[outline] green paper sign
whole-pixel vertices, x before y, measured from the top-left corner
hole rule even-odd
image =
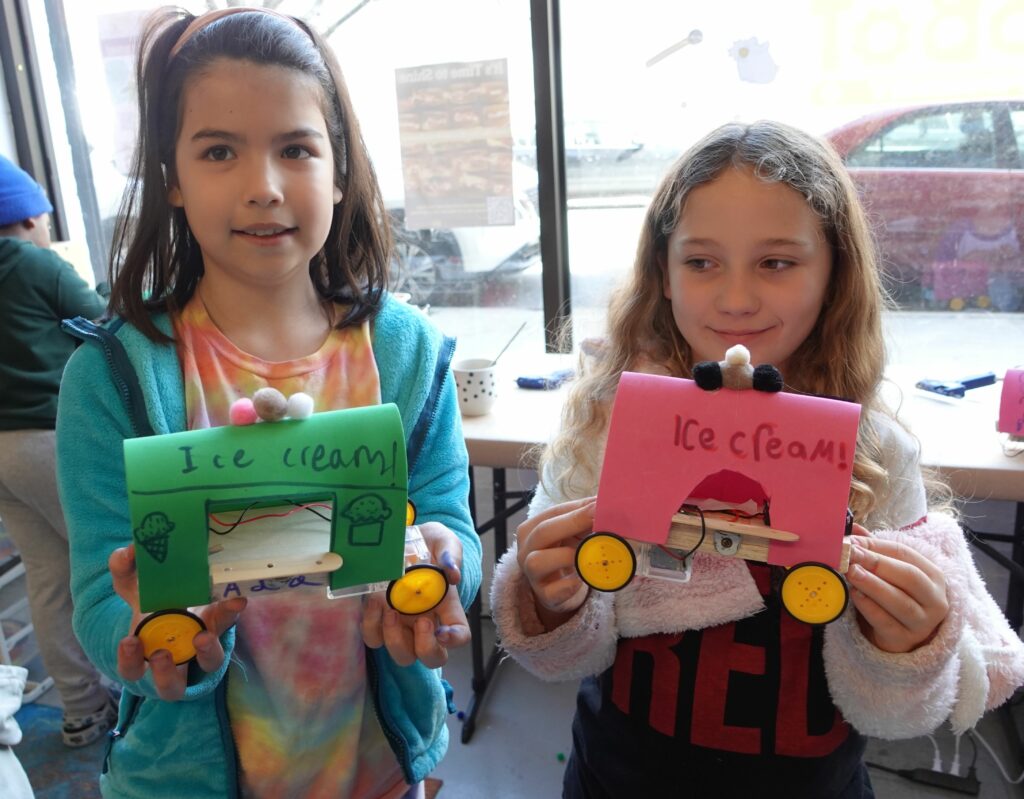
[[[234,567],[249,580],[254,569],[265,568],[268,579],[319,571],[312,563],[335,563],[339,554],[343,565],[329,573],[331,590],[395,579],[402,575],[408,479],[404,434],[398,408],[392,404],[312,414],[309,419],[221,427],[125,440],[124,445],[127,487],[138,569],[141,611],[146,612],[206,604],[211,601],[211,548],[211,543],[235,544],[228,550],[238,556],[238,542],[275,537],[273,558],[256,552],[242,562],[220,566],[222,574]],[[297,531],[311,526],[287,523],[293,512],[322,527],[323,534],[316,545]]]

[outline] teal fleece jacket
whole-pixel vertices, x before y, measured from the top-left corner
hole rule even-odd
[[[117,643],[128,631],[132,611],[114,592],[107,564],[110,552],[131,542],[122,442],[132,436],[182,431],[186,425],[183,381],[174,346],[153,343],[132,326],[114,321],[101,330],[83,321],[64,325],[86,342],[69,360],[61,387],[57,423],[58,479],[70,537],[75,631],[90,659],[110,678],[117,680]],[[420,521],[438,521],[453,530],[462,541],[463,555],[459,596],[467,608],[478,591],[481,577],[481,548],[468,511],[468,462],[449,364],[453,347],[419,311],[388,297],[373,322],[373,347],[380,374],[382,401],[396,403],[402,417],[409,454],[409,491]],[[169,703],[158,698],[150,676],[125,685],[117,727],[112,733],[100,781],[104,797],[213,799],[239,796],[238,766],[226,703],[227,664],[234,648],[233,628],[221,636],[227,657],[219,671],[207,675],[193,666],[184,700]],[[439,673],[418,663],[400,668],[383,648],[367,651],[368,680],[378,718],[410,784],[422,780],[437,764],[447,749],[446,713],[453,710],[451,690]],[[155,318],[159,328],[170,333],[170,320],[165,314]],[[146,414],[132,417],[128,408],[143,405]],[[103,342],[113,333],[124,349]]]

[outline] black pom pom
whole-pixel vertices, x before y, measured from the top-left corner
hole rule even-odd
[[[783,387],[783,379],[779,370],[774,366],[770,364],[762,364],[755,367],[753,374],[753,389],[760,391],[774,393],[781,391]]]
[[[713,391],[722,388],[723,384],[723,376],[721,367],[719,363],[714,361],[704,361],[696,364],[693,368],[693,378],[698,387],[707,391]]]

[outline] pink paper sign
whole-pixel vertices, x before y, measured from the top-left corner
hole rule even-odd
[[[998,431],[1015,436],[1024,436],[1024,370],[1012,369],[1005,374],[1001,396],[998,426]]]
[[[800,535],[799,542],[770,541],[768,563],[787,566],[810,560],[838,567],[841,552],[860,411],[859,404],[808,396],[723,389],[711,392],[700,389],[691,380],[624,372],[617,391],[600,482],[594,528],[643,542],[665,543],[672,515],[692,496],[739,504],[752,499],[760,506],[770,501],[771,527]]]

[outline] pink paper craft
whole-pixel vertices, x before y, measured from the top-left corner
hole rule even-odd
[[[1024,436],[1024,370],[1012,369],[1007,371],[1003,382],[997,431],[1019,437]]]
[[[724,389],[708,393],[690,380],[626,372],[622,375],[614,404],[597,502],[594,531],[611,532],[639,541],[665,543],[672,515],[691,497],[712,498],[738,504],[753,498],[760,507],[767,498],[770,502],[771,527],[800,535],[799,542],[770,541],[768,563],[785,566],[810,561],[839,566],[860,412],[859,404],[810,396]]]

